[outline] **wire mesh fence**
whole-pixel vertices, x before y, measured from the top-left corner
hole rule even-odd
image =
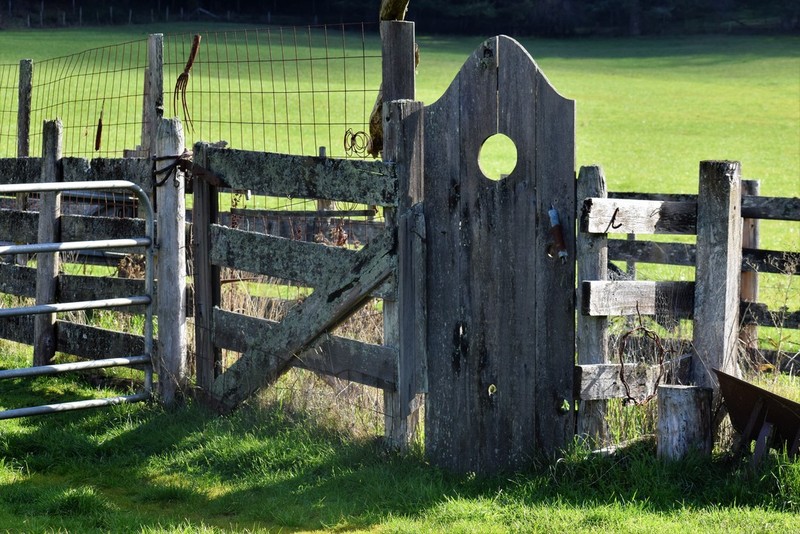
[[[211,141],[224,140],[233,148],[315,156],[321,146],[326,146],[328,156],[344,157],[355,153],[348,149],[356,133],[364,130],[381,81],[381,60],[380,45],[374,26],[362,24],[345,24],[333,26],[274,28],[206,33],[202,34],[194,62],[189,60],[195,35],[191,34],[167,35],[164,43],[165,112],[180,116],[186,125],[187,137]],[[188,76],[184,98],[179,90],[173,90],[184,71]]]
[[[17,157],[17,121],[19,64],[2,64],[0,67],[0,157]]]

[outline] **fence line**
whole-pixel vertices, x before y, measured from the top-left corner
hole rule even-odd
[[[17,155],[17,129],[19,66],[18,64],[4,64],[0,66],[0,156],[13,157]]]

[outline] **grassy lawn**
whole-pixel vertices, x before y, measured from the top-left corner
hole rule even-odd
[[[386,452],[377,440],[348,438],[334,425],[324,425],[302,413],[254,404],[224,419],[192,406],[170,412],[140,404],[87,412],[0,422],[0,530],[19,532],[239,532],[340,530],[375,532],[771,532],[793,532],[800,528],[800,464],[774,454],[762,468],[753,472],[744,461],[722,456],[667,465],[656,460],[652,444],[644,443],[614,458],[593,457],[577,446],[556,463],[533,462],[524,473],[490,478],[448,474],[428,466],[418,453],[400,455]],[[41,378],[11,383],[3,394],[17,402],[60,394],[80,397],[99,393],[85,382]]]

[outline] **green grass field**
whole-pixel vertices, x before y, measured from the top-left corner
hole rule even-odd
[[[428,466],[417,451],[405,456],[388,453],[373,439],[353,439],[336,419],[329,424],[277,406],[252,405],[223,419],[192,405],[170,412],[146,405],[0,422],[0,532],[286,532],[322,530],[386,532],[788,532],[800,531],[800,463],[774,453],[763,468],[753,472],[743,461],[723,455],[666,465],[655,460],[652,442],[613,458],[590,457],[581,447],[570,448],[556,464],[534,462],[525,473],[488,479],[447,474]],[[678,38],[554,40],[522,41],[560,93],[577,101],[577,165],[602,164],[612,191],[695,192],[700,159],[742,160],[745,177],[762,179],[762,195],[800,196],[800,37],[691,36]],[[15,63],[24,56],[38,60],[145,37],[150,32],[192,32],[190,25],[103,29],[0,32],[0,64]],[[429,104],[439,97],[467,57],[483,38],[434,37],[419,27],[422,58],[418,73],[418,97]],[[33,400],[96,396],[104,390],[95,380],[38,378],[3,382],[2,403],[21,405]],[[763,222],[763,247],[800,250],[800,225]],[[21,367],[29,355],[11,343],[0,341],[2,367]],[[792,310],[800,299],[795,283],[773,297],[789,296]]]

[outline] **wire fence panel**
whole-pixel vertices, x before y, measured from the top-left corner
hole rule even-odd
[[[0,157],[17,157],[17,124],[19,64],[4,64],[0,66]]]
[[[315,156],[321,146],[326,146],[328,156],[340,157],[361,155],[352,149],[354,142],[363,142],[368,117],[376,98],[381,79],[381,58],[380,41],[372,25],[356,24],[330,26],[275,28],[207,33],[202,34],[197,54],[192,65],[188,66],[194,34],[167,35],[164,44],[165,113],[178,115],[184,123],[188,139],[212,141],[225,140],[232,148]],[[176,86],[179,78],[186,70],[188,75],[184,97]]]

